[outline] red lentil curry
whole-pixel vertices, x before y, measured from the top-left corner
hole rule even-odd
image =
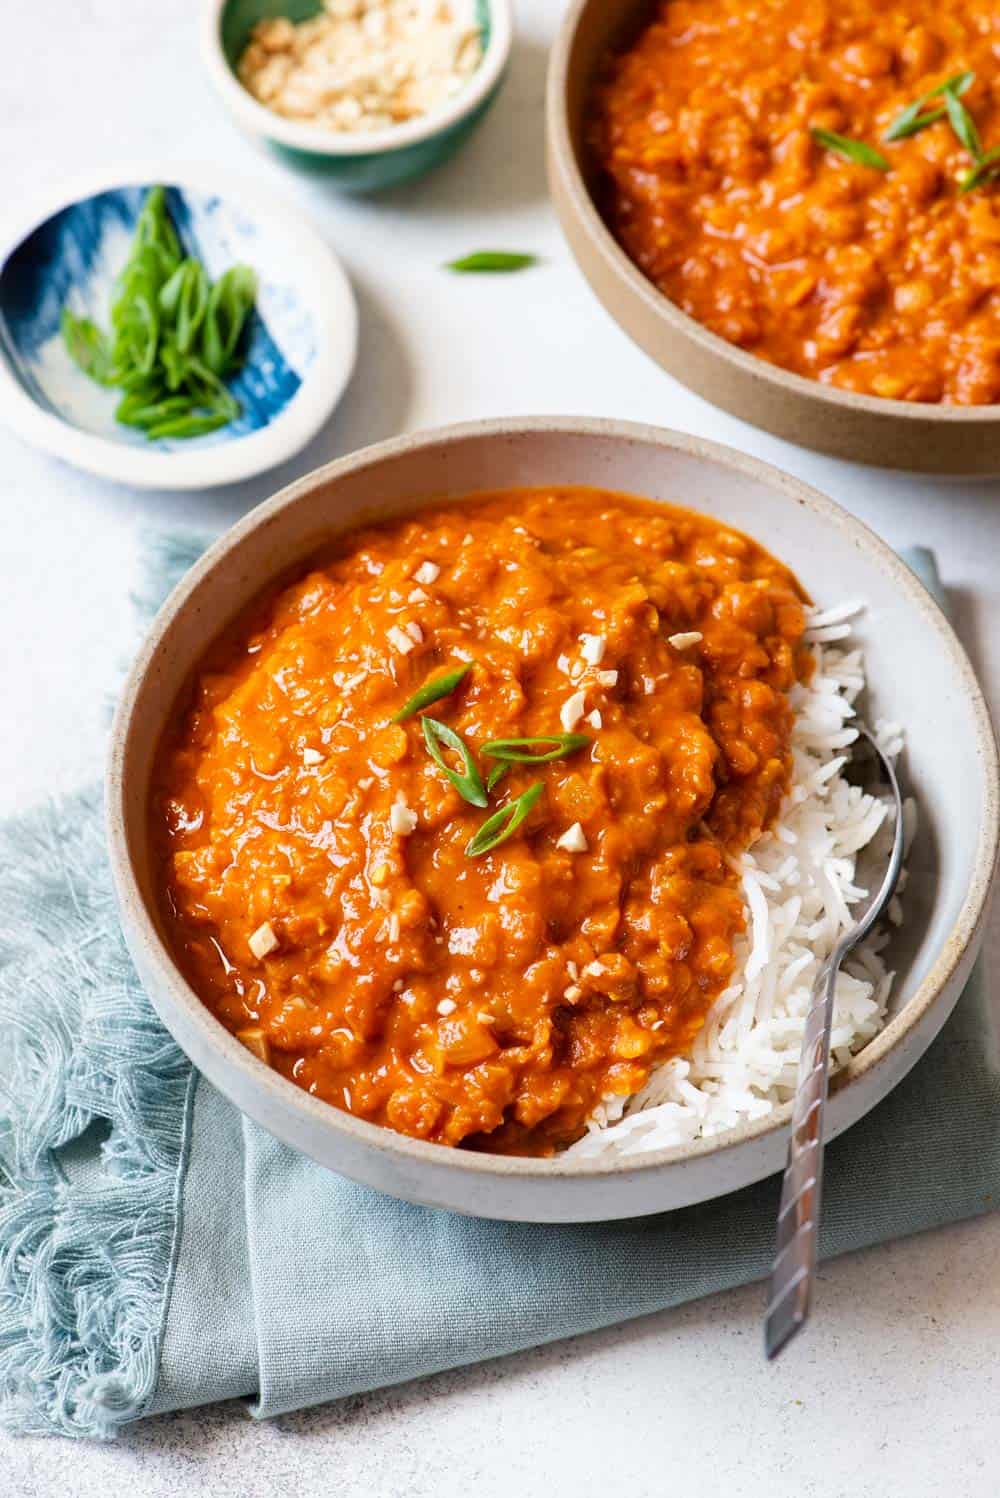
[[[776,815],[790,778],[790,687],[808,671],[802,592],[791,573],[749,538],[687,510],[577,488],[509,491],[431,509],[347,536],[297,581],[271,590],[212,649],[176,712],[155,773],[150,816],[161,868],[165,921],[182,967],[210,1010],[264,1060],[313,1094],[366,1119],[439,1143],[544,1156],[576,1138],[602,1096],[637,1092],[654,1065],[688,1047],[731,973],[743,909],[730,856],[749,846]]]
[[[906,400],[974,405],[1000,402],[1000,7],[992,0],[718,0],[659,0],[651,21],[629,48],[611,61],[592,102],[589,138],[606,180],[609,224],[631,258],[671,300],[710,330],[768,361],[846,390]]]

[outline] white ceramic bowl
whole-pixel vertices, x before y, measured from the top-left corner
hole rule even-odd
[[[148,993],[168,1028],[204,1074],[254,1120],[324,1165],[402,1198],[483,1216],[536,1221],[596,1220],[650,1213],[707,1199],[765,1177],[783,1165],[789,1109],[707,1141],[622,1160],[519,1159],[453,1150],[405,1137],[340,1111],[310,1096],[259,1062],[215,1019],[180,975],[159,928],[146,824],[147,793],[154,750],[180,690],[211,639],[271,578],[306,559],[322,540],[374,513],[390,515],[434,499],[501,487],[550,483],[589,484],[692,506],[752,534],[792,567],[819,603],[859,597],[868,605],[857,629],[866,653],[871,700],[868,712],[906,725],[904,780],[920,804],[921,829],[911,854],[906,923],[891,953],[897,972],[890,1021],[837,1082],[826,1114],[829,1138],[847,1128],[886,1095],[928,1047],[958,999],[979,946],[998,842],[998,764],[990,717],[967,658],[940,610],[906,566],[874,534],[828,499],[773,468],[711,443],[652,428],[616,422],[552,418],[484,422],[398,439],[342,459],[300,480],[249,514],[208,552],[168,600],[132,670],[114,726],[107,790],[111,855],[125,934]]]
[[[0,228],[0,420],[26,441],[82,469],[138,487],[198,489],[247,479],[295,455],[328,420],[353,371],[357,344],[357,308],[342,264],[304,218],[282,201],[231,175],[153,163],[100,171],[52,192]],[[197,254],[214,278],[238,260],[250,264],[258,274],[258,294],[246,341],[243,367],[230,383],[243,408],[241,416],[222,430],[197,439],[152,441],[114,419],[120,394],[93,383],[71,360],[60,337],[59,320],[64,304],[106,326],[116,277],[127,256],[131,235],[146,191],[157,182],[166,186],[168,208],[187,252]]]

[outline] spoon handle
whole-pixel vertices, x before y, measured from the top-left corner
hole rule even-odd
[[[821,970],[813,986],[800,1059],[787,1162],[783,1178],[775,1255],[773,1259],[765,1324],[765,1346],[768,1359],[774,1358],[808,1319],[815,1274],[822,1188],[823,1148],[823,1116],[828,1087],[828,1068],[834,994],[840,955],[836,953]]]

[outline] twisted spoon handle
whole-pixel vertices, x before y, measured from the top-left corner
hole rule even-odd
[[[809,1313],[816,1266],[822,1183],[823,1152],[822,1127],[828,1084],[828,1068],[835,984],[841,954],[835,952],[817,977],[813,987],[804,1036],[794,1105],[787,1163],[783,1177],[775,1256],[772,1266],[765,1324],[765,1346],[768,1359],[775,1357],[803,1325]]]

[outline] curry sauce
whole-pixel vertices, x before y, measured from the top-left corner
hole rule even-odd
[[[161,872],[165,922],[183,970],[210,1010],[271,1066],[326,1102],[401,1132],[445,1144],[544,1155],[579,1137],[600,1099],[636,1093],[657,1063],[688,1048],[731,973],[744,916],[733,859],[776,817],[791,774],[789,689],[808,672],[802,591],[789,571],[750,538],[685,509],[582,488],[543,488],[477,496],[346,535],[298,579],[270,590],[212,648],[176,711],[154,773],[150,816]],[[531,792],[524,822],[482,853],[473,852],[483,822]],[[413,693],[444,675],[459,680],[431,705],[396,722]],[[487,746],[512,739],[543,740],[527,762],[492,759]],[[488,804],[476,805],[456,785],[464,751]],[[452,733],[438,761],[428,749],[426,715]]]

